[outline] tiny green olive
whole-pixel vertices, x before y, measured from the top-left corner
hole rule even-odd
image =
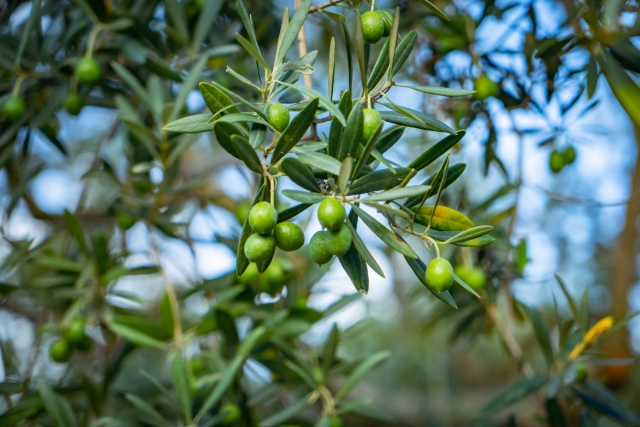
[[[259,263],[266,261],[272,256],[275,250],[276,246],[275,238],[271,235],[262,235],[254,232],[247,240],[244,247],[244,253],[249,261]]]
[[[496,96],[499,94],[500,89],[499,85],[492,80],[487,76],[483,74],[475,81],[474,88],[476,92],[474,95],[476,99],[482,101],[489,97]]]
[[[435,258],[430,261],[426,270],[426,283],[437,292],[442,292],[447,290],[452,286],[454,278],[453,277],[453,269],[449,261],[443,258]]]
[[[576,151],[574,147],[573,146],[569,146],[564,152],[564,156],[566,164],[572,164],[576,159]]]
[[[364,121],[363,132],[363,141],[365,145],[376,132],[378,128],[382,123],[382,119],[380,113],[376,110],[372,108],[367,108],[363,110]]]
[[[289,124],[290,119],[290,115],[289,111],[283,104],[279,103],[272,103],[269,108],[269,120],[276,130],[281,133],[286,129]]]
[[[85,335],[85,323],[84,319],[80,318],[75,318],[71,323],[63,332],[63,336],[65,340],[69,343],[74,345],[78,343],[82,340]]]
[[[226,403],[220,407],[220,413],[227,413],[222,420],[223,425],[230,425],[236,423],[240,419],[241,413],[239,406],[234,403]]]
[[[10,121],[16,121],[22,117],[26,111],[26,107],[24,101],[20,98],[15,96],[8,99],[3,105],[1,110],[1,114]]]
[[[77,79],[79,83],[89,85],[93,85],[97,83],[100,79],[101,75],[101,71],[99,63],[92,57],[84,57],[79,59],[76,65],[75,70],[75,74]]]
[[[326,245],[326,239],[329,233],[328,231],[319,231],[314,234],[311,239],[309,245],[309,250],[312,261],[319,265],[323,265],[329,262],[333,258],[332,254],[328,252]]]
[[[566,165],[566,161],[565,156],[560,151],[554,150],[551,154],[549,160],[549,164],[551,171],[555,174],[559,173]]]
[[[318,208],[318,219],[322,226],[332,230],[339,229],[343,225],[345,217],[345,210],[343,204],[335,198],[327,198],[321,202]]]
[[[49,355],[52,360],[56,362],[61,363],[68,362],[71,356],[71,349],[68,343],[64,338],[54,340],[49,349]]]
[[[262,234],[270,234],[273,230],[277,223],[278,215],[274,206],[267,202],[259,202],[252,207],[249,213],[249,223],[254,232]]]
[[[279,248],[285,251],[294,251],[300,248],[304,243],[304,233],[300,227],[290,222],[283,222],[276,225],[274,234],[278,248]]]
[[[65,97],[64,104],[66,110],[70,115],[75,116],[79,115],[84,105],[82,97],[76,93],[70,93]]]

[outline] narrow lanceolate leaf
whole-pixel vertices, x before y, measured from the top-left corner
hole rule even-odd
[[[131,343],[142,346],[163,349],[166,347],[164,343],[138,330],[114,321],[108,324],[108,328],[115,334],[121,336]]]
[[[466,167],[466,164],[460,163],[452,166],[448,168],[446,178],[444,183],[442,187],[443,190],[452,184],[463,172]],[[411,208],[421,203],[422,197],[415,197],[407,200],[404,204],[406,207]],[[438,176],[438,172],[423,182],[421,185],[432,185],[435,181],[437,185],[436,179]],[[427,196],[427,197],[431,197],[431,191]]]
[[[235,144],[233,144],[231,140],[232,136],[241,134],[239,128],[232,124],[223,122],[214,123],[214,133],[218,142],[222,148],[234,157],[238,159],[242,160],[236,148]]]
[[[247,139],[238,135],[233,135],[231,139],[240,157],[245,163],[248,168],[254,172],[261,175],[265,173],[261,162],[256,152],[253,148],[249,143]]]
[[[365,96],[369,95],[368,94],[368,90],[366,77],[367,65],[365,61],[365,45],[362,26],[361,19],[361,15],[358,10],[356,13],[355,39],[355,43],[356,55],[358,60],[360,72],[361,81],[363,89]]]
[[[336,107],[330,99],[316,91],[299,85],[294,85],[283,82],[279,83],[285,86],[297,90],[307,95],[312,98],[316,98],[319,99],[319,103],[331,113],[335,117],[339,120],[341,124],[346,125],[346,121],[344,116],[337,106]]]
[[[293,182],[305,189],[313,192],[320,193],[320,189],[317,180],[309,168],[297,159],[290,157],[286,157],[281,164],[282,169]]]
[[[186,100],[188,96],[195,88],[200,79],[200,76],[209,58],[209,54],[202,54],[189,70],[188,76],[184,82],[178,94],[174,100],[172,109],[168,118],[166,121],[170,122],[177,118],[185,105]]]
[[[596,57],[600,67],[617,99],[629,115],[635,125],[640,127],[640,105],[637,101],[640,97],[640,89],[636,83],[618,63],[605,51]]]
[[[453,209],[443,206],[437,206],[435,210],[434,210],[433,206],[424,206],[417,211],[416,222],[426,226],[431,220],[431,227],[437,230],[446,231],[462,231],[470,229],[474,227],[474,223],[465,215]]]
[[[541,313],[534,307],[526,307],[526,311],[528,312],[534,331],[537,340],[542,350],[549,367],[554,363],[555,357],[554,351],[551,342],[550,336]]]
[[[236,3],[239,15],[242,21],[246,31],[252,44],[257,48],[259,48],[254,26],[250,16],[247,11],[245,6],[242,0],[237,0]]]
[[[318,203],[328,197],[328,196],[306,192],[293,190],[283,190],[282,193],[284,196],[303,203],[312,204]]]
[[[258,90],[262,90],[260,88],[248,79],[237,72],[231,68],[232,67],[227,66],[226,71],[228,74],[240,82],[248,86]]]
[[[414,30],[408,33],[402,40],[398,46],[396,50],[395,57],[393,65],[393,75],[395,75],[399,72],[406,61],[410,55],[415,45],[417,38],[417,31]]]
[[[133,91],[147,107],[151,111],[157,112],[158,106],[154,104],[153,100],[147,91],[138,80],[127,68],[115,61],[111,61],[111,65],[114,70],[118,75]]]
[[[416,159],[407,166],[417,170],[421,170],[428,166],[453,147],[465,136],[466,132],[463,130],[459,130],[457,134],[446,137],[428,149]]]
[[[367,82],[367,86],[373,89],[383,77],[389,67],[389,38],[387,38],[381,50],[374,66],[370,73]]]
[[[216,121],[220,122],[235,123],[254,123],[262,125],[268,127],[273,131],[275,131],[271,124],[259,117],[254,116],[250,114],[242,113],[237,114],[231,114],[225,115],[221,117]]]
[[[486,246],[494,242],[496,240],[491,236],[487,234],[477,238],[462,242],[452,243],[457,246],[468,247],[481,247]],[[439,241],[444,242],[453,237],[459,232],[455,231],[442,231],[430,229],[427,234],[434,239]]]
[[[63,397],[59,395],[49,386],[43,381],[38,381],[38,390],[43,403],[55,427],[74,427],[78,425],[78,423],[71,405]]]
[[[40,9],[42,1],[40,0],[34,0],[32,3],[29,17],[23,30],[22,36],[20,42],[15,58],[14,64],[14,68],[21,69],[20,64],[22,56],[25,50],[30,37],[31,37],[36,22],[39,22],[40,18]]]
[[[437,15],[443,19],[449,21],[449,18],[435,5],[430,1],[428,0],[417,0],[421,3],[427,7],[431,10]]]
[[[456,131],[444,123],[427,114],[409,108],[403,107],[390,103],[380,103],[391,109],[395,110],[395,114],[399,114],[409,121],[417,124],[410,127],[415,127],[428,130],[434,130],[442,132],[446,132],[452,135],[456,135]],[[380,112],[383,120],[402,125],[403,123],[394,122],[392,118],[396,117],[393,112]]]
[[[344,196],[348,193],[346,191],[348,187],[349,178],[351,175],[353,164],[353,160],[350,156],[344,159],[341,165],[338,182],[340,190]]]
[[[171,372],[178,405],[184,417],[185,423],[189,423],[192,418],[192,413],[191,409],[192,407],[190,385],[189,377],[185,361],[182,355],[178,353],[175,357],[171,367]]]
[[[398,31],[400,15],[399,7],[396,7],[391,27],[389,38],[389,63],[393,64],[395,56],[397,39],[398,37]],[[391,82],[393,82],[394,71],[392,67],[390,72],[388,80]]]
[[[485,405],[478,413],[478,417],[482,417],[490,415],[507,408],[541,388],[548,380],[544,377],[534,377],[522,380],[516,383],[508,390],[495,398]]]
[[[352,235],[353,241],[353,245],[360,256],[377,274],[384,278],[384,273],[383,271],[365,245],[358,234],[356,229],[350,221],[346,221],[347,226],[350,228]]]
[[[491,226],[485,225],[483,226],[477,226],[459,233],[447,240],[445,243],[452,244],[469,241],[480,237],[490,232],[494,228]]]
[[[391,352],[387,350],[383,350],[370,356],[354,369],[354,370],[342,385],[336,394],[334,398],[336,402],[346,396],[357,384],[360,380],[374,368],[386,360],[390,356]]]
[[[418,86],[406,85],[398,84],[397,87],[403,87],[411,89],[422,92],[428,94],[439,96],[452,97],[458,97],[469,96],[475,93],[474,90],[440,87]]]
[[[168,132],[181,133],[198,133],[212,131],[216,122],[208,123],[211,118],[211,114],[205,113],[203,114],[198,114],[185,117],[172,122],[164,126],[163,129]]]
[[[215,82],[212,82],[212,85],[216,87],[217,89],[228,97],[233,98],[248,108],[255,112],[262,118],[266,121],[269,121],[268,117],[262,109],[250,102],[246,100],[238,94],[227,89],[223,86]],[[229,110],[231,112],[235,111]]]
[[[340,24],[342,28],[345,45],[345,54],[347,62],[348,78],[348,91],[353,92],[352,82],[353,78],[353,71],[352,54],[351,41],[349,33],[344,16],[340,14],[324,10],[323,14],[329,17],[336,22]]]
[[[258,48],[255,46],[248,40],[238,33],[236,32],[235,37],[239,44],[261,65],[270,71],[270,67],[268,66],[266,62],[263,58]]]
[[[567,286],[563,279],[557,274],[555,276],[568,302],[570,308],[574,316],[574,319],[580,319],[580,315],[577,304],[575,300],[569,291]],[[588,324],[585,329],[582,324],[583,332],[587,332],[585,331],[588,330]]]
[[[330,334],[323,348],[322,355],[322,368],[325,373],[332,367],[335,360],[336,351],[339,343],[340,330],[338,328],[337,324],[334,323]]]
[[[299,141],[304,135],[314,119],[319,103],[319,98],[315,98],[309,102],[305,106],[291,121],[289,125],[281,135],[278,140],[272,156],[271,163],[273,165],[283,158]]]
[[[82,252],[88,255],[89,254],[88,250],[85,236],[79,221],[76,215],[65,209],[64,213],[64,217],[70,236],[76,241]]]
[[[171,423],[165,420],[163,416],[159,413],[148,403],[144,400],[137,396],[133,394],[127,393],[124,397],[133,404],[142,414],[144,419],[153,425],[157,427],[171,427]]]
[[[480,298],[480,295],[464,281],[454,273],[454,281],[460,285],[464,289],[468,292],[475,296],[476,298]]]
[[[277,48],[277,55],[275,61],[275,66],[277,67],[284,62],[287,53],[291,46],[297,38],[299,32],[303,25],[309,10],[311,1],[309,0],[305,0],[293,15]]]
[[[295,217],[310,207],[312,204],[301,203],[290,207],[278,212],[278,223],[284,222],[289,220]]]
[[[375,209],[380,212],[384,212],[393,216],[397,216],[405,219],[410,221],[413,217],[413,214],[404,210],[395,208],[388,204],[382,204],[365,200],[361,200],[362,203]]]
[[[417,256],[411,247],[394,233],[383,225],[370,215],[356,205],[352,205],[352,207],[358,216],[376,236],[391,248],[405,256],[411,258],[417,258]]]
[[[332,100],[333,94],[334,85],[335,69],[336,61],[335,38],[332,37],[331,39],[329,51],[328,72],[328,96],[330,100]]]
[[[339,150],[344,130],[344,126],[336,117],[332,117],[327,146],[327,151],[329,155],[335,158],[338,158]],[[348,117],[352,108],[352,103],[351,96],[349,91],[345,91],[340,100],[338,107],[345,117]]]
[[[266,136],[267,126],[256,123],[252,123],[251,129],[249,137],[249,141],[251,145],[254,149],[258,149],[264,143]]]
[[[352,173],[352,179],[358,176],[363,169],[367,162],[381,134],[383,126],[384,125],[380,124],[375,132],[365,144],[364,149],[361,154]]]
[[[301,411],[310,404],[312,395],[309,394],[298,401],[288,406],[284,409],[268,417],[261,421],[258,425],[260,427],[273,427],[281,425],[288,420],[293,417]]]
[[[402,136],[406,128],[401,126],[398,126],[382,134],[378,140],[375,147],[379,152],[379,153],[383,154],[396,144]]]
[[[355,155],[358,147],[362,140],[364,120],[362,103],[358,102],[353,107],[349,115],[342,137],[338,152],[338,160],[342,161],[345,157]]]
[[[384,169],[376,171],[356,180],[350,187],[349,194],[354,195],[390,189],[399,185],[411,171],[411,169],[405,168],[398,168],[394,171]]]
[[[369,202],[388,201],[402,199],[409,197],[416,196],[423,194],[428,191],[432,187],[424,185],[418,185],[416,186],[410,186],[388,190],[381,193],[375,194],[362,199],[360,200],[363,202]]]
[[[597,89],[598,73],[597,62],[594,56],[591,54],[587,68],[587,72],[586,85],[588,99],[591,99],[595,93],[596,87]]]
[[[220,379],[211,393],[207,398],[197,415],[195,420],[198,420],[204,416],[222,397],[231,384],[237,373],[242,367],[244,363],[244,358],[237,355],[224,370]]]
[[[289,12],[288,8],[285,7],[283,14],[279,35],[277,42],[277,45],[275,58],[278,58],[281,44],[287,29],[289,25]],[[277,67],[277,64],[274,64],[274,68]]]
[[[228,96],[213,85],[202,81],[199,85],[200,90],[207,106],[213,115],[215,115],[221,110],[228,107],[227,111],[230,113],[240,113],[240,110],[235,106],[231,107],[234,103]]]
[[[337,160],[325,154],[320,153],[316,152],[309,152],[305,153],[296,153],[302,161],[307,163],[319,169],[327,172],[337,176],[339,175],[341,168],[341,163]]]
[[[426,266],[422,260],[418,258],[416,259],[405,257],[406,262],[419,280],[434,296],[452,308],[457,310],[458,308],[456,303],[449,291],[439,292],[436,291],[429,286],[426,281]]]
[[[207,0],[199,14],[192,41],[192,48],[197,54],[206,37],[209,33],[216,20],[224,3],[224,0]]]
[[[369,282],[368,271],[365,263],[360,256],[352,241],[352,244],[348,251],[342,256],[338,257],[338,260],[352,282],[357,291],[367,294],[369,289]]]

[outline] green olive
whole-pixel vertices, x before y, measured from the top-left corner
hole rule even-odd
[[[85,328],[86,324],[83,318],[75,318],[71,323],[63,332],[63,336],[65,340],[69,343],[74,345],[78,343],[82,340],[85,335]]]
[[[197,354],[192,357],[190,361],[191,371],[192,372],[194,376],[199,376],[206,372],[207,368],[204,359],[200,354]]]
[[[364,121],[363,132],[363,142],[366,144],[375,134],[378,128],[382,123],[381,115],[378,111],[372,108],[367,108],[363,110]]]
[[[129,214],[121,212],[120,212],[116,214],[119,226],[124,230],[128,230],[134,226],[136,224],[137,220],[135,217]]]
[[[300,227],[290,222],[283,222],[276,225],[274,234],[278,248],[279,248],[285,251],[294,251],[300,248],[304,243],[304,233]]]
[[[260,281],[259,291],[268,293],[273,296],[275,296],[281,292],[283,287],[289,281],[289,273],[283,264],[279,259],[275,259],[264,272]]]
[[[323,227],[333,230],[341,228],[344,222],[345,216],[345,210],[343,204],[335,198],[327,198],[321,202],[318,208],[318,217],[319,221]]]
[[[49,355],[52,360],[59,363],[63,363],[68,362],[71,356],[71,349],[68,343],[63,337],[54,341],[49,348]]]
[[[272,103],[269,108],[269,120],[274,127],[278,132],[282,132],[286,129],[289,124],[290,119],[290,115],[289,111],[283,104],[279,103]]]
[[[82,57],[77,63],[75,69],[75,74],[77,79],[79,83],[89,85],[93,85],[97,83],[100,79],[101,75],[101,71],[99,63],[92,57]]]
[[[483,270],[479,268],[475,267],[469,267],[462,265],[457,265],[454,270],[456,275],[473,289],[478,290],[482,289],[485,285],[486,281],[486,276]]]
[[[236,423],[240,419],[241,413],[239,406],[234,403],[225,403],[220,409],[220,413],[227,413],[222,420],[223,425],[230,425]]]
[[[278,215],[274,206],[267,202],[259,202],[252,207],[249,213],[249,223],[254,232],[262,234],[270,234],[273,230],[277,223]]]
[[[588,379],[588,375],[589,375],[587,367],[583,362],[578,362],[576,365],[576,381],[583,383],[584,382]]]
[[[573,146],[569,146],[564,152],[564,156],[566,164],[572,164],[576,159],[576,151],[574,147]]]
[[[390,34],[391,28],[393,21],[393,15],[389,12],[385,10],[379,10],[378,13],[383,23],[384,28],[382,37],[388,37]]]
[[[368,11],[363,14],[361,18],[362,28],[364,40],[368,43],[373,44],[377,43],[382,37],[384,32],[384,25],[383,20],[377,12],[373,11]]]
[[[93,340],[89,337],[85,335],[84,335],[81,340],[73,345],[79,350],[82,351],[87,351],[91,349],[93,342]]]
[[[64,101],[64,105],[66,110],[70,115],[75,116],[79,115],[84,105],[82,97],[76,93],[71,93],[66,96]]]
[[[319,231],[313,235],[310,241],[309,246],[310,256],[313,262],[319,265],[323,265],[329,262],[333,258],[332,254],[328,252],[326,245],[326,239],[329,233],[328,231]]]
[[[239,283],[244,284],[249,284],[258,278],[260,274],[257,265],[254,263],[250,263],[242,274],[237,279]]]
[[[437,292],[442,292],[447,290],[452,286],[454,278],[453,277],[453,269],[449,261],[443,258],[435,258],[430,261],[427,267],[426,274],[426,280],[428,285]]]
[[[341,418],[337,416],[330,416],[329,419],[329,426],[332,427],[341,427],[343,426],[343,422]]]
[[[549,160],[549,164],[551,171],[555,174],[559,173],[566,165],[566,161],[565,157],[560,151],[554,150],[551,154]]]
[[[346,226],[342,226],[339,230],[335,231],[329,231],[325,239],[326,248],[329,253],[336,256],[342,256],[348,251],[351,246],[352,240],[352,235],[350,229]]]
[[[246,202],[241,202],[236,208],[235,215],[239,223],[242,225],[245,223],[248,216],[251,208],[251,204],[245,201]]]
[[[497,96],[499,94],[500,88],[498,84],[493,81],[487,76],[483,74],[475,81],[474,88],[476,92],[475,97],[476,99],[481,101],[493,96]]]
[[[1,114],[10,121],[16,121],[22,117],[26,111],[26,107],[24,101],[20,98],[15,96],[8,99],[3,105],[1,110]]]
[[[275,238],[271,235],[263,235],[255,233],[249,237],[245,243],[244,250],[245,255],[249,261],[259,263],[266,261],[272,256],[275,250],[276,246]]]

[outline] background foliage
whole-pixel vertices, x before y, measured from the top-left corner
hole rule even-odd
[[[245,1],[256,32],[247,31],[241,3],[218,0],[197,1],[47,2],[37,1],[0,4],[0,105],[17,96],[27,105],[23,115],[0,118],[0,158],[2,186],[1,344],[3,373],[0,425],[384,425],[466,424],[639,425],[637,368],[627,326],[632,312],[640,181],[631,147],[618,143],[640,125],[638,74],[640,68],[638,4],[632,1],[376,2],[380,8],[399,11],[398,35],[415,35],[415,45],[394,80],[401,85],[431,87],[426,93],[396,86],[383,101],[407,121],[435,120],[452,130],[466,129],[465,137],[415,177],[416,185],[450,166],[448,177],[466,171],[439,196],[440,204],[467,214],[476,224],[491,224],[494,243],[481,249],[442,247],[443,255],[456,265],[479,266],[487,277],[478,299],[456,286],[450,292],[458,310],[437,300],[408,268],[404,257],[384,245],[360,223],[358,233],[387,277],[382,281],[369,269],[368,294],[362,296],[363,278],[350,283],[338,261],[320,268],[310,262],[306,248],[275,256],[285,280],[236,278],[234,257],[247,209],[260,187],[257,176],[224,150],[216,132],[177,134],[168,126],[177,119],[205,113],[210,104],[197,90],[201,81],[259,104],[264,100],[234,72],[256,85],[264,84],[261,60],[274,62],[283,11],[302,7],[291,2]],[[356,10],[367,11],[371,4],[347,1],[314,2],[306,21],[307,45],[291,40],[288,62],[318,50],[313,73],[290,77],[299,88],[310,82],[318,93],[337,102],[343,89],[360,95],[362,63],[372,73],[385,40],[370,47],[358,42]],[[383,160],[393,167],[410,165],[444,136],[408,127]],[[80,317],[91,348],[73,350],[69,364],[52,362],[48,349]],[[73,70],[82,56],[94,57],[102,73],[95,85],[79,84]],[[576,163],[563,165],[553,179],[548,170],[552,152],[565,153],[571,147],[577,151]],[[311,208],[295,218],[309,237],[320,227]],[[295,111],[308,103],[308,93],[286,90],[281,98]],[[76,118],[65,106],[69,93],[77,93],[85,106]],[[471,96],[445,98],[433,88],[476,89]],[[307,136],[330,139],[330,121],[314,124]],[[406,239],[426,263],[430,256],[411,235]],[[274,198],[281,212],[293,203],[280,192]],[[279,190],[301,190],[285,178],[279,178]],[[554,244],[540,245],[540,227],[551,235]],[[625,166],[606,169],[620,156]],[[298,62],[291,71],[311,71]]]

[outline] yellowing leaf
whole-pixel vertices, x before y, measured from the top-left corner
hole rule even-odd
[[[443,231],[463,231],[471,228],[475,226],[471,220],[463,214],[453,209],[443,206],[437,206],[431,222],[431,228]],[[427,226],[433,212],[433,206],[423,206],[418,212],[416,219],[417,223]]]
[[[579,355],[593,344],[597,339],[599,337],[607,331],[613,326],[613,318],[610,316],[604,318],[599,321],[591,328],[587,332],[584,337],[582,342],[576,345],[570,354],[568,358],[569,362],[575,360]]]

